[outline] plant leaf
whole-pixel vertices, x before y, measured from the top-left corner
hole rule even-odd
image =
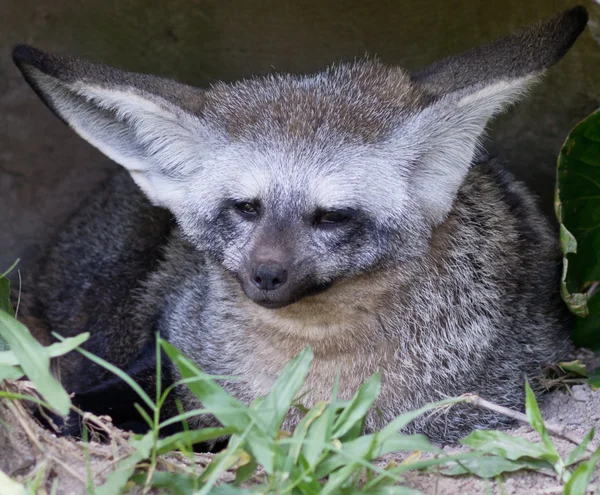
[[[584,438],[581,443],[574,448],[566,459],[565,464],[567,467],[580,461],[583,455],[585,455],[587,446],[592,439],[594,438],[595,434],[595,428],[592,428]]]
[[[578,495],[586,493],[589,484],[594,471],[595,466],[600,456],[600,448],[594,452],[594,453],[589,460],[581,463],[573,472],[570,478],[565,484],[563,494],[566,495]]]
[[[280,426],[305,380],[308,374],[313,357],[313,354],[310,348],[305,348],[290,362],[283,369],[269,392],[264,398],[260,406],[260,413],[270,430],[277,430]]]
[[[441,453],[440,449],[429,442],[425,436],[420,434],[412,435],[403,435],[396,432],[391,436],[381,437],[381,432],[362,436],[349,442],[342,444],[340,453],[332,455],[317,466],[317,475],[320,479],[347,463],[349,459],[363,459],[369,461],[391,452],[402,451],[420,451],[436,453]]]
[[[590,374],[588,378],[588,384],[593,388],[591,389],[597,390],[600,386],[600,368],[599,368],[590,373]]]
[[[495,477],[503,473],[516,471],[524,469],[538,471],[553,467],[544,461],[534,460],[510,460],[500,456],[481,456],[478,458],[465,459],[460,461],[454,461],[446,465],[440,466],[440,473],[449,476],[454,476],[468,474],[473,474],[481,478],[487,479]]]
[[[228,428],[204,428],[196,430],[178,432],[165,438],[159,440],[156,447],[158,455],[174,450],[181,450],[184,446],[193,445],[224,436],[228,436],[236,432],[236,429],[230,427]]]
[[[127,483],[135,472],[137,464],[149,457],[154,441],[153,432],[150,431],[142,437],[129,442],[137,449],[131,455],[119,462],[118,467],[108,475],[104,484],[95,489],[95,495],[117,495],[123,493]]]
[[[552,442],[544,424],[538,404],[534,394],[527,380],[525,384],[526,396],[526,414],[530,425],[539,435],[546,450],[545,459],[554,464],[562,461]]]
[[[71,403],[69,396],[62,386],[52,375],[50,371],[50,360],[44,348],[30,333],[26,327],[4,311],[0,311],[0,334],[9,345],[16,356],[22,369],[29,379],[35,384],[36,388],[50,406],[60,414],[64,416],[68,414]]]
[[[4,276],[0,276],[0,311],[4,311],[10,315],[14,317],[14,313],[12,305],[10,301],[10,281],[6,278]],[[0,336],[0,351],[7,351],[9,347],[8,343]]]
[[[148,406],[152,411],[156,406],[152,400],[144,390],[126,373],[117,367],[105,360],[81,348],[77,348],[77,351],[93,362],[103,367],[117,376],[128,384]],[[67,341],[67,339],[53,332],[53,335],[63,343]],[[82,335],[78,335],[76,338]]]
[[[237,426],[238,430],[243,430],[247,428],[250,422],[250,418],[248,414],[248,408],[242,403],[230,395],[207,375],[188,359],[176,348],[166,341],[161,339],[160,343],[168,356],[178,368],[183,378],[201,377],[205,379],[187,383],[187,386],[190,390],[202,403],[204,407],[211,409],[215,411],[215,415],[224,426]]]
[[[534,443],[519,437],[512,437],[501,431],[496,431],[476,430],[460,441],[464,445],[483,453],[497,455],[512,460],[517,460],[524,457],[537,458],[556,462],[552,459],[545,459],[547,454],[547,448],[543,445],[539,443]]]
[[[338,492],[342,495],[420,495],[423,493],[414,489],[403,486],[385,486],[367,490],[349,489],[342,489]]]
[[[191,392],[202,402],[203,406],[210,410],[225,427],[232,427],[238,431],[243,431],[248,440],[248,447],[267,473],[272,474],[274,469],[274,461],[277,448],[274,442],[275,431],[270,431],[265,425],[257,411],[252,410],[230,395],[209,376],[201,370],[191,361],[183,356],[179,350],[164,340],[159,339],[161,345],[169,357],[177,367],[184,378],[200,377],[202,380],[188,382],[187,385]],[[232,435],[229,445],[237,439],[238,435]]]
[[[0,364],[0,383],[4,380],[18,380],[24,376],[22,369],[18,366],[12,366]]]
[[[200,484],[197,478],[186,473],[181,473],[162,471],[155,471],[153,474],[150,485],[153,488],[169,490],[166,493],[178,495],[193,495],[198,489]],[[146,483],[146,473],[141,473],[133,476],[132,478],[138,485]]]
[[[558,158],[555,198],[555,212],[560,225],[560,243],[563,254],[563,271],[561,283],[561,295],[573,313],[580,317],[585,317],[591,312],[590,297],[587,292],[591,285],[600,280],[600,228],[600,149],[600,111],[596,111],[574,127],[565,141]],[[578,346],[596,347],[600,346],[599,325],[589,335],[584,335],[577,325],[572,336]]]
[[[286,465],[286,470],[290,471],[293,465],[297,464],[307,435],[310,427],[319,417],[321,417],[327,406],[327,402],[319,402],[302,418],[296,427],[292,437],[297,443],[292,445],[290,448]],[[311,460],[319,457],[323,450],[319,450],[315,449],[315,453],[311,453]]]
[[[0,487],[2,487],[2,491],[3,495],[28,495],[28,490],[23,485],[12,479],[1,470],[0,471]]]
[[[565,373],[570,373],[584,377],[587,377],[586,365],[578,360],[572,360],[574,361],[563,362],[559,362],[558,365]]]
[[[363,419],[375,401],[379,393],[380,389],[381,376],[378,372],[360,386],[358,390],[352,399],[345,407],[340,415],[335,422],[333,428],[333,438],[340,438]]]
[[[10,316],[14,316],[14,311],[12,305],[10,301],[10,280],[4,277],[0,277],[0,310],[7,312]]]

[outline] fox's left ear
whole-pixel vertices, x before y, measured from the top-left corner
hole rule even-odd
[[[205,95],[202,90],[150,75],[136,74],[68,57],[49,54],[30,46],[20,45],[13,50],[13,59],[30,85],[51,110],[81,136],[109,157],[126,168],[136,182],[154,204],[169,207],[177,204],[183,192],[183,180],[197,159],[203,129],[201,115]]]
[[[432,97],[433,102],[418,115],[409,127],[415,130],[411,139],[415,140],[420,154],[420,161],[414,173],[412,184],[413,190],[430,221],[435,225],[444,220],[450,210],[456,194],[468,171],[479,140],[489,119],[523,96],[545,71],[565,55],[587,24],[587,13],[584,7],[579,6],[506,37],[453,57],[442,60],[412,75],[413,82]]]

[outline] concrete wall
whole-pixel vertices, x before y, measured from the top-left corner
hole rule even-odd
[[[276,71],[304,72],[318,70],[332,62],[374,53],[385,61],[415,69],[441,57],[472,47],[581,2],[562,0],[465,0],[362,0],[262,0],[0,0],[0,224],[0,269],[21,256],[23,269],[30,265],[60,225],[95,185],[113,171],[116,166],[62,125],[41,103],[19,75],[9,58],[11,45],[24,41],[48,50],[62,51],[130,70],[148,72],[203,86],[217,79],[231,80]],[[556,154],[571,126],[600,105],[600,35],[588,29],[571,52],[549,75],[532,97],[495,122],[491,131],[492,149],[508,162],[510,168],[539,194],[545,210],[551,212]],[[592,29],[600,25],[600,6],[588,0],[586,6],[592,11]]]

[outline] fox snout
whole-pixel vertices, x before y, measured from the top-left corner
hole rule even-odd
[[[293,256],[284,246],[265,245],[262,241],[252,249],[248,256],[245,268],[240,281],[246,296],[258,304],[270,308],[282,307],[293,302],[296,298],[294,293],[296,289],[297,270],[294,269]]]
[[[287,281],[287,269],[281,264],[274,262],[265,262],[267,263],[262,263],[252,270],[252,281],[259,290],[263,290],[270,291],[275,290],[284,285]]]

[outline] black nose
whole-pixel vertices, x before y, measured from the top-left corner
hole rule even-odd
[[[266,290],[273,290],[283,285],[287,279],[287,271],[279,265],[274,263],[263,263],[253,270],[252,281],[259,289]]]

